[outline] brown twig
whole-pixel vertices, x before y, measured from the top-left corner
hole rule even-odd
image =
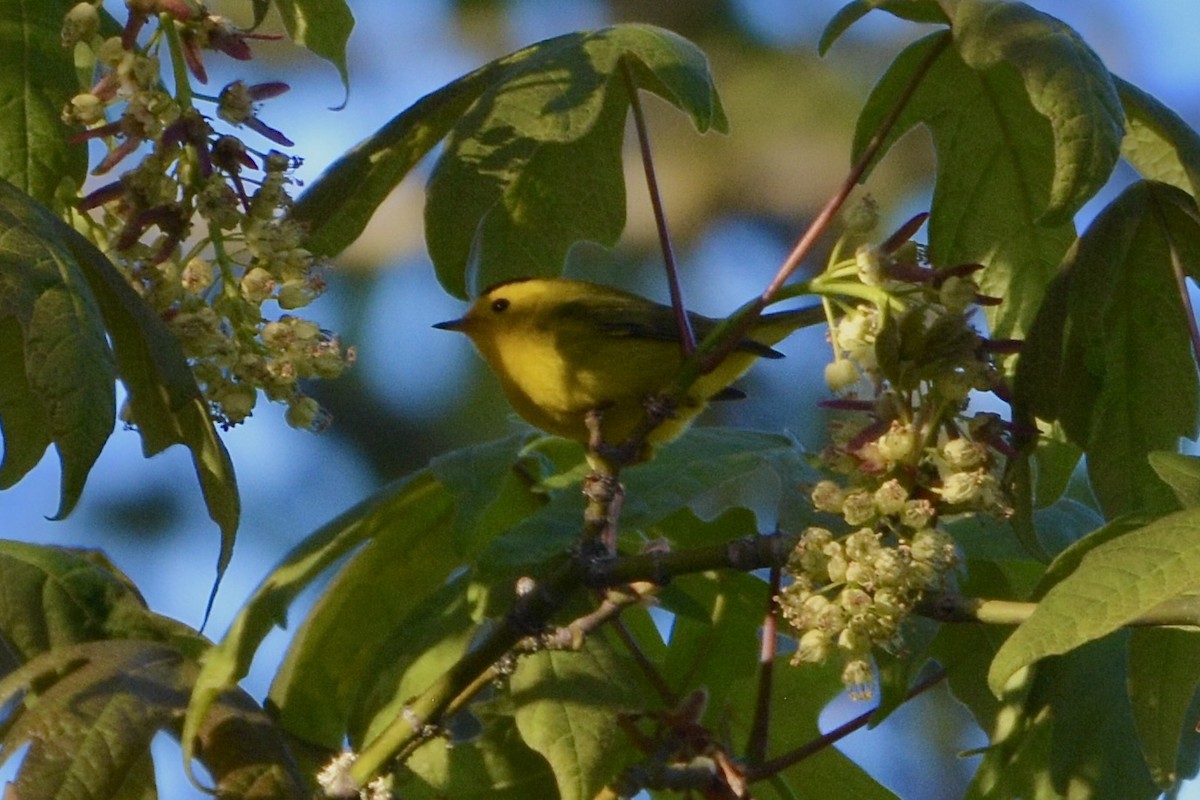
[[[683,300],[679,278],[664,207],[662,202],[654,168],[648,131],[640,101],[634,74],[628,57],[622,57],[620,61],[639,142],[641,157],[663,257],[672,304],[680,337],[682,355],[685,359],[695,351],[696,339]]]
[[[679,702],[679,697],[652,662],[647,657],[632,634],[619,617],[612,620],[612,629],[623,643],[649,682],[665,705],[672,706]]]
[[[751,764],[759,763],[766,757],[768,742],[774,668],[777,645],[777,624],[776,615],[778,608],[777,596],[780,590],[782,573],[780,565],[772,565],[769,576],[767,606],[761,633],[760,658],[754,716],[746,747],[746,761]]]
[[[911,78],[835,194],[830,198],[814,218],[785,260],[768,286],[757,300],[752,311],[744,316],[719,348],[704,361],[703,370],[709,371],[722,361],[737,345],[754,322],[799,266],[836,215],[878,154],[896,122],[930,69],[952,39],[948,32],[929,52],[915,70]]]
[[[766,779],[820,752],[868,724],[876,709],[871,709],[826,733],[785,754],[757,765],[751,765],[746,769],[745,777],[750,782]],[[934,687],[946,678],[945,670],[939,669],[910,688],[905,697],[905,701],[910,700]]]

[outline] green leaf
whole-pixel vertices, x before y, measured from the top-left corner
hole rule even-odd
[[[993,730],[1003,706],[987,687],[985,677],[990,663],[1010,632],[996,625],[944,624],[939,629],[929,649],[929,655],[944,667],[953,695],[967,707],[982,729]],[[967,596],[1004,600],[1026,600],[1043,572],[1042,564],[1030,561],[994,560],[969,560],[961,592]]]
[[[647,527],[683,508],[691,510],[702,520],[710,522],[733,507],[752,511],[760,531],[774,530],[783,514],[792,512],[795,502],[808,506],[806,499],[796,499],[795,485],[817,481],[817,473],[808,466],[795,442],[788,437],[776,434],[716,427],[690,428],[685,434],[659,450],[654,459],[625,473],[626,499],[622,509],[622,523],[634,527]]]
[[[902,19],[922,23],[950,23],[945,12],[935,0],[853,0],[840,9],[825,27],[819,39],[818,52],[821,56],[825,55],[836,40],[857,21],[874,9],[884,10]]]
[[[273,0],[290,38],[296,43],[305,47],[318,56],[332,63],[338,70],[347,93],[349,89],[348,69],[346,59],[346,44],[354,25],[354,18],[345,0]],[[259,7],[255,7],[255,26],[260,22]]]
[[[1200,507],[1200,458],[1193,456],[1187,456],[1168,451],[1155,451],[1148,454],[1148,462],[1158,477],[1172,489],[1180,505],[1186,509]]]
[[[580,227],[578,236],[533,231],[538,235],[508,242],[519,249],[527,244],[542,253],[559,248],[540,272],[556,275],[567,246],[584,235],[611,241],[623,227],[624,201],[619,155],[626,98],[619,75],[608,92],[620,56],[627,50],[632,54],[635,82],[689,112],[699,130],[727,128],[703,55],[689,43],[671,33],[647,26],[628,25],[553,38],[493,61],[419,100],[328,168],[296,202],[295,217],[310,227],[305,246],[314,252],[332,256],[356,239],[387,194],[440,139],[455,132],[432,178],[427,209],[427,233],[443,285],[465,298],[467,262],[487,214],[492,238],[481,241],[479,258],[486,256],[480,281],[494,281],[492,259],[515,258],[517,266],[529,262],[530,254],[495,252],[512,226],[560,225],[564,232]],[[571,221],[580,212],[591,226]],[[500,198],[509,205],[504,209],[491,209]],[[598,207],[603,191],[611,205]],[[605,171],[592,158],[609,161]]]
[[[451,528],[457,551],[467,556],[535,511],[546,502],[545,496],[533,491],[532,477],[534,470],[532,459],[520,457],[520,452],[529,436],[519,435],[464,449],[432,459],[429,470],[455,496],[455,512]]]
[[[522,658],[511,680],[512,700],[516,707],[515,722],[523,740],[548,761],[554,773],[561,800],[591,800],[611,781],[633,754],[632,745],[616,723],[618,714],[639,710],[655,702],[652,694],[630,659],[619,657],[608,642],[608,635],[591,634],[580,652],[542,651]]]
[[[668,605],[676,614],[662,672],[664,678],[680,695],[703,688],[710,695],[707,722],[712,725],[734,709],[728,705],[727,694],[733,684],[748,675],[754,674],[760,649],[758,633],[767,609],[768,584],[755,576],[734,572],[722,572],[682,576],[674,582],[673,588],[686,595],[691,605],[705,611],[701,618]]]
[[[956,4],[952,26],[958,51],[967,65],[981,74],[1003,65],[1014,68],[1021,76],[1029,104],[1051,124],[1055,170],[1044,218],[1047,223],[1067,223],[1076,210],[1105,183],[1115,166],[1123,133],[1123,111],[1113,80],[1099,58],[1068,25],[1021,2],[991,2],[987,0],[962,0]]]
[[[240,508],[231,461],[214,428],[177,340],[97,249],[48,210],[9,184],[0,180],[0,228],[4,242],[0,251],[0,327],[11,327],[10,314],[19,323],[24,341],[23,366],[12,343],[0,349],[0,364],[12,388],[0,391],[0,414],[4,414],[5,438],[15,444],[13,459],[7,455],[0,473],[0,486],[10,485],[38,460],[35,455],[48,439],[54,441],[63,465],[63,487],[59,518],[70,512],[77,501],[89,471],[111,431],[115,414],[114,379],[118,374],[128,391],[132,420],[138,427],[147,457],[177,442],[189,447],[211,519],[222,529],[222,547],[218,562],[218,581],[231,554]]]
[[[360,235],[375,211],[391,191],[422,157],[449,132],[488,85],[513,69],[512,60],[519,62],[519,53],[491,63],[422,98],[369,137],[356,145],[327,168],[303,193],[294,204],[293,216],[308,229],[304,246],[316,254],[335,256]]]
[[[231,557],[240,516],[240,500],[232,461],[218,434],[177,339],[101,253],[72,230],[62,224],[60,236],[82,268],[98,301],[121,379],[127,390],[130,421],[137,426],[144,456],[149,457],[177,443],[188,447],[210,519],[218,525],[222,538],[210,604]]]
[[[0,179],[10,182],[40,202],[60,208],[56,196],[64,180],[72,184],[70,195],[83,182],[87,167],[86,147],[67,145],[72,132],[61,120],[62,107],[80,91],[70,53],[62,47],[60,34],[65,13],[74,3],[69,0],[46,0],[32,4],[21,0],[0,0],[0,20],[4,21],[0,59]]]
[[[772,716],[770,722],[770,754],[787,753],[822,736],[819,719],[826,706],[843,691],[840,659],[831,658],[821,665],[808,664],[792,665],[785,656],[775,660],[772,682]],[[753,784],[754,798],[783,800],[851,797],[860,800],[888,800],[897,797],[836,747],[825,747],[785,770],[774,780]],[[757,673],[751,670],[743,673],[719,702],[710,702],[710,720],[721,729],[728,728],[733,746],[739,748],[749,734],[758,688]]]
[[[326,588],[298,630],[272,685],[269,700],[280,709],[280,722],[291,734],[335,749],[347,733],[350,716],[370,713],[360,708],[362,695],[374,689],[379,671],[398,669],[422,654],[417,645],[428,638],[427,630],[443,635],[451,633],[437,609],[424,607],[425,600],[446,584],[451,572],[463,563],[448,532],[454,497],[433,481],[421,480],[426,489],[418,493],[403,492],[404,501],[392,504],[390,528],[378,528]],[[465,587],[455,581],[457,592],[465,594]],[[388,659],[397,663],[385,668]]]
[[[1195,367],[1189,335],[1188,313],[1181,297],[1183,270],[1200,258],[1200,217],[1190,196],[1164,183],[1142,182],[1129,187],[1097,217],[1066,260],[1047,297],[1018,366],[1016,389],[1018,403],[1044,419],[1059,419],[1071,440],[1085,449],[1090,478],[1102,506],[1110,517],[1126,511],[1174,508],[1175,498],[1146,462],[1150,451],[1175,448],[1179,437],[1195,437],[1198,404]],[[1146,398],[1147,386],[1154,386],[1153,397]]]
[[[756,514],[758,530],[771,530],[784,514],[794,524],[811,514],[797,493],[789,488],[802,482],[815,481],[814,474],[806,465],[792,440],[778,435],[720,428],[692,428],[658,451],[652,461],[627,470],[622,476],[626,488],[621,523],[623,532],[648,531],[685,508],[707,522],[732,508],[747,508]],[[490,543],[478,560],[478,575],[491,582],[510,585],[515,573],[565,552],[579,539],[582,522],[582,506],[575,483],[551,493],[548,503]],[[755,532],[747,528],[742,535]]]
[[[65,243],[68,234],[78,236],[42,206],[8,183],[0,180],[0,323],[8,334],[18,325],[23,349],[10,341],[2,350],[3,381],[11,387],[0,392],[5,438],[15,444],[12,459],[6,450],[2,485],[11,485],[39,460],[47,442],[53,441],[62,465],[61,498],[57,518],[67,515],[76,504],[89,471],[114,427],[116,366],[106,341],[101,311],[74,252]]]
[[[1176,784],[1180,777],[1177,771],[1180,743],[1185,727],[1194,729],[1194,720],[1188,717],[1190,706],[1200,679],[1195,667],[1200,659],[1200,631],[1175,628],[1134,630],[1130,635],[1128,689],[1141,748],[1154,780],[1160,789],[1166,790]]]
[[[0,640],[14,667],[56,648],[98,639],[137,639],[168,643],[184,654],[195,655],[208,643],[198,633],[181,623],[151,612],[134,584],[99,551],[71,549],[0,540],[0,585],[4,586],[4,601],[0,606]]]
[[[885,142],[885,148],[917,123],[928,126],[939,158],[929,231],[930,258],[937,264],[984,263],[987,267],[980,279],[983,292],[1006,300],[988,314],[991,331],[996,337],[1019,337],[1027,330],[1047,282],[1075,236],[1070,216],[1104,183],[1116,161],[1121,134],[1120,105],[1106,71],[1071,29],[1018,3],[983,4],[972,0],[957,5],[953,26],[953,46],[938,54]],[[947,34],[939,33],[918,41],[899,56],[872,93],[860,117],[853,152],[856,160],[935,48],[944,47]]]
[[[1011,675],[1045,657],[1067,652],[1118,629],[1160,604],[1200,586],[1200,511],[1188,510],[1171,514],[1091,548],[1081,557],[1077,568],[1049,589],[1029,618],[1017,628],[998,653],[989,670],[988,683],[999,697]]]
[[[1028,798],[1094,798],[1098,800],[1147,800],[1159,796],[1139,748],[1131,746],[1137,735],[1126,686],[1126,636],[1122,634],[1089,644],[1038,665],[1029,684],[1021,691],[1008,696],[1004,712],[999,716],[990,746],[968,793],[967,798],[1017,797]],[[1087,702],[1080,702],[1079,687],[1087,687]]]
[[[26,376],[28,372],[25,360],[21,325],[15,316],[0,317],[0,374],[7,377],[0,381],[0,431],[3,435],[4,449],[3,458],[0,462],[0,490],[14,485],[40,461],[51,441],[49,411],[41,402]]]
[[[1144,178],[1167,183],[1196,196],[1200,187],[1200,136],[1180,117],[1152,96],[1133,85],[1115,76],[1115,81],[1126,116],[1126,133],[1121,146],[1122,154]]]
[[[245,676],[255,652],[272,627],[285,624],[288,608],[297,596],[336,561],[382,533],[395,530],[397,536],[405,538],[425,532],[440,519],[449,519],[451,497],[427,472],[419,472],[380,491],[315,531],[286,555],[277,567],[266,577],[236,617],[223,640],[204,655],[189,705],[182,740],[186,760],[191,760],[193,739],[218,697]],[[327,716],[311,721],[312,742],[343,733],[345,709],[332,702],[325,705]],[[367,649],[356,642],[347,650],[337,651],[336,656],[362,655]],[[355,624],[370,622],[391,623],[373,610]],[[291,679],[283,673],[275,680],[283,687]],[[389,585],[379,589],[403,596]]]
[[[474,740],[455,743],[453,747],[440,746],[436,742],[418,749],[404,764],[419,774],[421,781],[406,781],[400,785],[401,796],[407,800],[441,800],[446,797],[461,800],[524,800],[528,798],[554,797],[557,791],[554,776],[545,759],[530,749],[522,740],[511,717],[489,716],[485,721],[485,735]]]
[[[625,198],[621,154],[629,97],[622,71],[623,59],[630,65],[634,85],[655,93],[690,114],[697,130],[725,129],[726,122],[703,54],[687,41],[667,31],[645,25],[621,25],[586,33],[570,34],[543,42],[504,59],[506,63],[455,127],[430,180],[425,216],[427,245],[443,286],[456,296],[514,277],[558,274],[570,245],[584,239],[611,246],[624,226]]]
[[[0,604],[0,634],[7,650],[14,653],[18,662],[23,663],[53,648],[104,637],[106,622],[114,604],[140,598],[124,577],[82,552],[12,541],[0,541],[0,585],[4,586],[4,602]]]
[[[168,645],[138,640],[110,640],[63,646],[40,656],[0,682],[0,703],[20,702],[1,734],[0,764],[26,743],[30,744],[13,786],[19,797],[65,797],[125,798],[153,796],[153,774],[147,767],[151,739],[160,729],[176,733],[180,715],[196,672],[196,663]],[[217,790],[224,796],[263,798],[301,797],[306,793],[301,776],[294,769],[284,741],[265,714],[243,693],[225,696],[207,726],[198,731],[200,757],[217,781]]]

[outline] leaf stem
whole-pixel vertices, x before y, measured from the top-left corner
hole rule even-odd
[[[632,67],[628,56],[623,56],[620,61],[639,142],[641,157],[651,204],[653,210],[673,307],[680,336],[682,354],[685,359],[694,352],[696,347],[695,335],[686,311],[665,212],[654,168],[648,130],[645,120]]]
[[[172,73],[175,85],[175,99],[182,110],[193,109],[193,96],[185,60],[183,54],[182,43],[173,17],[169,13],[163,12],[158,15],[159,27],[166,39],[171,57]]]
[[[655,691],[666,706],[675,706],[679,701],[679,697],[671,687],[656,667],[643,652],[637,641],[620,617],[614,617],[611,622],[612,629],[625,646]]]
[[[1159,218],[1161,227],[1167,240],[1171,265],[1175,278],[1181,303],[1184,309],[1194,358],[1200,361],[1200,330],[1197,326],[1197,322],[1186,281],[1186,271],[1179,254],[1179,250],[1161,207],[1156,204],[1156,212]]]
[[[760,764],[748,767],[745,774],[747,781],[752,782],[768,778],[820,752],[868,724],[877,709],[873,708],[826,733],[783,755]],[[929,690],[946,678],[946,672],[940,669],[911,687],[904,697],[906,702]]]
[[[767,606],[761,631],[760,659],[754,716],[746,748],[746,761],[751,764],[762,763],[767,753],[774,669],[777,646],[777,597],[780,590],[782,574],[781,565],[773,565],[769,572]]]
[[[788,256],[772,281],[762,295],[762,300],[765,306],[793,273],[840,209],[878,154],[895,124],[933,65],[950,43],[951,37],[947,32],[919,64],[887,115],[882,121],[840,187],[815,217]]]
[[[952,37],[947,33],[929,52],[915,70],[910,80],[838,189],[817,214],[785,260],[770,283],[753,305],[752,310],[741,318],[719,348],[703,363],[704,370],[709,371],[733,351],[757,318],[796,270],[836,215],[878,154],[899,117],[934,63],[950,43]]]

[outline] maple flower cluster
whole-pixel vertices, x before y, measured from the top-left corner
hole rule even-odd
[[[788,562],[790,582],[778,597],[783,616],[799,637],[793,663],[822,663],[834,655],[843,661],[843,680],[854,697],[869,698],[874,682],[872,648],[900,649],[903,626],[925,592],[949,587],[960,558],[954,541],[938,522],[944,518],[977,511],[1003,517],[1012,513],[999,475],[1011,449],[1009,424],[994,412],[968,412],[968,400],[973,391],[1008,396],[995,356],[1014,350],[1013,341],[986,339],[970,322],[976,306],[998,302],[981,294],[973,278],[979,264],[933,269],[909,238],[925,218],[922,214],[881,245],[862,245],[851,259],[837,260],[817,282],[861,301],[842,305],[829,333],[835,359],[826,367],[826,381],[838,397],[823,404],[841,415],[832,424],[832,442],[821,455],[822,467],[837,478],[818,482],[811,490],[812,507],[835,518],[828,526],[805,529]]]
[[[250,130],[276,145],[289,148],[293,142],[257,117],[257,103],[288,91],[287,84],[232,82],[211,98],[194,91],[190,81],[207,84],[204,51],[217,51],[241,61],[253,57],[248,40],[274,37],[242,31],[195,0],[125,0],[129,16],[119,35],[102,36],[100,0],[75,4],[64,20],[61,39],[92,82],[63,107],[63,121],[85,128],[74,141],[102,140],[108,148],[92,175],[106,175],[136,152],[140,161],[80,201],[74,222],[111,260],[178,338],[216,422],[227,428],[243,422],[253,411],[260,393],[287,406],[286,419],[295,427],[320,430],[329,417],[299,386],[301,380],[336,377],[353,361],[354,351],[315,323],[287,313],[306,306],[324,291],[323,262],[302,246],[305,230],[291,216],[290,175],[300,160],[275,149],[256,151],[234,133],[217,133],[214,120]],[[172,69],[174,90],[169,92],[162,76],[164,59]],[[282,312],[272,320],[269,303]],[[208,115],[197,106],[203,102],[212,107]]]

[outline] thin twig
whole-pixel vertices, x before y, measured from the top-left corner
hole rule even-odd
[[[830,731],[781,756],[747,768],[745,777],[750,782],[766,779],[826,749],[852,733],[866,726],[877,709],[873,708]],[[939,669],[909,689],[905,696],[906,702],[931,689],[946,678],[945,670]]]
[[[796,269],[839,210],[878,154],[896,122],[929,71],[951,41],[951,35],[947,32],[918,65],[909,81],[865,147],[859,158],[837,191],[816,216],[782,265],[775,277],[760,297],[764,305],[770,301]]]
[[[695,351],[696,339],[684,303],[668,226],[654,168],[648,130],[641,105],[632,67],[627,57],[622,57],[620,61],[639,142],[641,157],[651,204],[653,210],[673,307],[680,336],[682,354],[685,359]]]
[[[778,609],[777,597],[781,586],[781,566],[775,564],[770,568],[767,607],[761,631],[760,660],[754,717],[746,748],[746,760],[751,764],[761,763],[767,753],[775,657],[777,648],[777,628],[776,613]]]
[[[1197,322],[1186,280],[1186,271],[1182,262],[1177,245],[1170,233],[1170,229],[1166,222],[1165,216],[1161,208],[1157,206],[1157,210],[1167,241],[1169,254],[1173,273],[1175,277],[1179,295],[1186,317],[1194,358],[1200,361],[1200,330],[1197,326]]]
[[[950,35],[946,33],[919,64],[905,87],[837,191],[817,214],[785,260],[770,283],[756,302],[753,310],[745,315],[725,339],[722,346],[706,359],[704,365],[705,372],[711,370],[733,351],[757,318],[795,271],[834,218],[879,152],[896,122],[930,69],[951,41]]]
[[[621,640],[660,698],[666,706],[675,706],[679,701],[679,697],[652,662],[648,658],[622,620],[618,617],[612,620],[611,628]]]

